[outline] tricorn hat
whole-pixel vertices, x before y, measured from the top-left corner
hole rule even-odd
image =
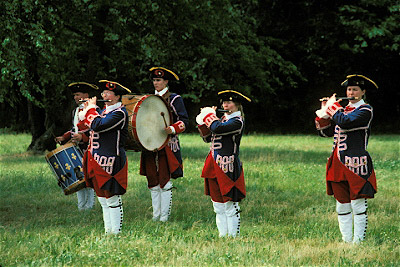
[[[101,90],[109,90],[114,92],[116,96],[117,95],[124,95],[132,92],[131,91],[131,90],[127,88],[116,82],[105,80],[101,80],[99,81],[100,85],[101,86],[99,86]]]
[[[71,91],[73,93],[81,92],[84,93],[90,93],[94,91],[100,89],[96,85],[84,82],[73,82],[68,85],[68,87]]]
[[[157,78],[162,78],[165,80],[179,80],[179,78],[177,74],[170,70],[162,67],[153,67],[149,69],[150,73],[150,79]]]
[[[220,101],[220,102],[227,101],[231,101],[241,103],[241,104],[245,102],[251,102],[251,99],[240,93],[236,91],[232,90],[226,90],[218,92],[218,97]]]
[[[376,83],[370,79],[365,76],[357,74],[354,74],[346,76],[346,80],[341,83],[341,86],[345,87],[352,86],[359,86],[362,90],[369,89],[378,89],[378,87]]]

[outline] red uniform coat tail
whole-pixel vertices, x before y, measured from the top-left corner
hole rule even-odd
[[[124,166],[119,172],[112,176],[105,171],[94,159],[88,150],[84,155],[83,161],[83,165],[87,166],[83,168],[84,170],[84,176],[86,181],[86,185],[95,189],[97,196],[105,196],[109,197],[109,194],[104,192],[102,188],[110,179],[114,178],[121,187],[126,191],[127,186],[128,166],[128,161],[126,161]]]
[[[226,195],[233,189],[231,188],[236,187],[245,197],[246,193],[246,190],[244,178],[244,173],[242,168],[241,173],[241,174],[237,180],[233,181],[220,169],[218,165],[213,158],[211,154],[212,153],[209,153],[206,160],[205,165],[202,172],[202,176],[200,177],[207,178],[216,178],[218,182],[221,192],[221,193],[224,197]]]
[[[339,159],[337,155],[337,146],[328,161],[326,167],[327,195],[333,195],[333,191],[331,187],[330,182],[337,182],[346,181],[349,183],[350,189],[354,195],[358,194],[367,182],[369,182],[377,193],[376,175],[373,169],[370,176],[367,180],[362,178],[358,175],[349,170]]]

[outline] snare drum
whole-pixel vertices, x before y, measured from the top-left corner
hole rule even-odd
[[[127,110],[129,117],[129,124],[128,128],[129,136],[125,149],[130,150],[141,151],[145,150],[152,151],[156,151],[161,150],[164,146],[168,144],[169,139],[169,135],[165,132],[165,128],[171,124],[172,117],[165,101],[161,96],[153,95],[122,95],[122,102]]]
[[[80,149],[72,143],[68,143],[61,146],[50,152],[45,156],[46,160],[50,166],[54,173],[58,181],[58,185],[63,189],[65,195],[69,195],[82,189],[86,186],[82,169],[82,153]]]

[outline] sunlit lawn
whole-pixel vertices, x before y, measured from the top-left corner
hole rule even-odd
[[[65,196],[57,185],[55,178],[43,155],[33,155],[25,151],[31,139],[27,134],[1,134],[0,142],[0,266],[52,266],[56,265],[79,266],[141,266],[145,265],[182,266],[333,266],[400,266],[399,235],[399,212],[400,136],[371,136],[369,150],[374,161],[378,182],[378,193],[375,199],[369,201],[369,226],[365,242],[360,247],[342,243],[337,223],[334,199],[326,195],[324,177],[326,160],[330,152],[332,140],[316,136],[296,135],[252,135],[244,136],[241,147],[241,159],[244,165],[248,197],[241,203],[242,226],[240,239],[219,238],[215,223],[215,215],[209,198],[203,195],[203,181],[200,177],[203,164],[209,148],[197,134],[181,134],[185,173],[185,178],[176,179],[171,220],[166,224],[151,222],[151,201],[145,177],[139,175],[139,153],[128,151],[129,165],[129,181],[127,193],[123,196],[124,206],[124,222],[122,234],[114,238],[104,236],[101,208],[97,202],[93,211],[78,213],[75,195]]]

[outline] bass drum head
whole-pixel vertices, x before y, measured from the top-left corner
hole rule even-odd
[[[153,151],[158,150],[162,148],[167,144],[169,136],[165,131],[165,122],[169,125],[171,120],[170,114],[165,102],[161,97],[155,95],[151,95],[144,99],[137,111],[136,118],[136,124],[135,126],[137,135],[140,143],[146,150]],[[162,114],[164,115],[165,121],[164,120]]]

